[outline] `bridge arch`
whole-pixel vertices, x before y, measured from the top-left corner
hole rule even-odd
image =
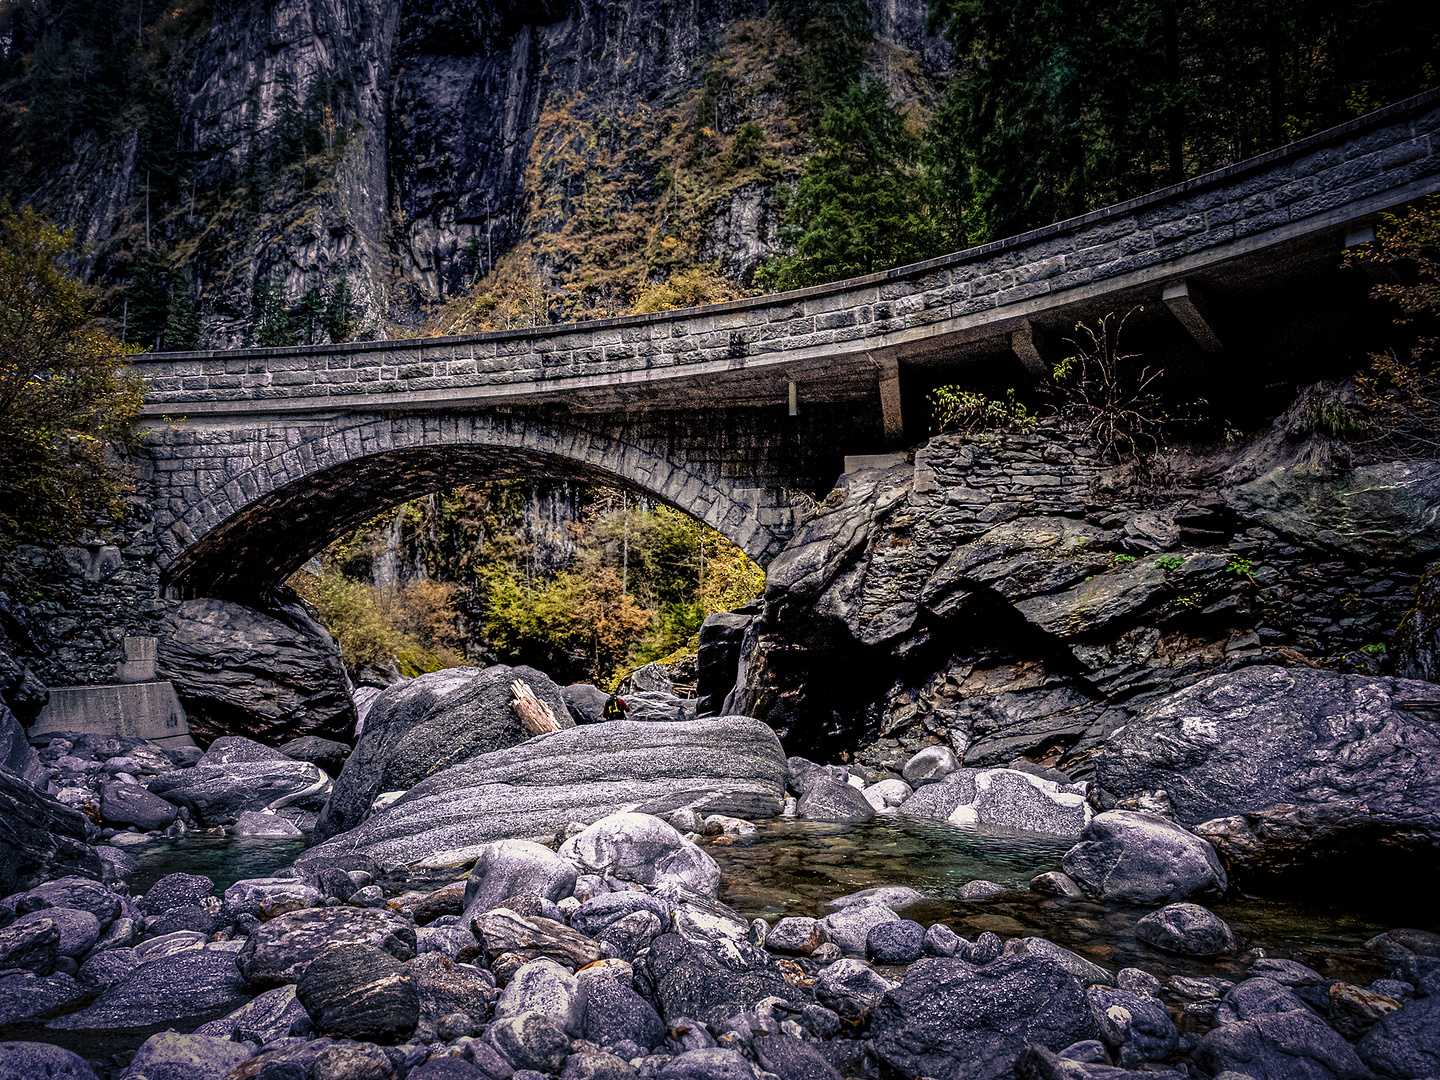
[[[303,424],[232,426],[208,434],[178,427],[152,432],[158,558],[167,595],[179,598],[216,596],[243,601],[293,573],[308,557],[385,508],[452,485],[522,477],[623,486],[681,510],[719,531],[763,566],[779,551],[793,519],[787,492],[749,484],[718,464],[674,455],[663,438],[648,438],[633,425],[518,412],[327,419]]]

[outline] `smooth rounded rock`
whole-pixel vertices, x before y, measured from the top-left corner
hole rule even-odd
[[[773,952],[794,955],[810,955],[814,950],[828,941],[829,937],[820,921],[813,918],[802,916],[788,916],[780,919],[769,931],[764,942],[764,947]]]
[[[893,964],[909,963],[920,958],[924,950],[926,930],[920,923],[904,919],[882,922],[872,927],[867,936],[866,953],[878,963]]]
[[[820,922],[829,941],[846,953],[858,956],[864,955],[871,930],[880,923],[899,922],[901,917],[883,903],[852,905],[826,916]]]
[[[72,1051],[47,1043],[14,1041],[0,1043],[0,1080],[96,1080],[95,1074],[86,1061]]]
[[[211,879],[202,875],[182,873],[175,873],[160,877],[140,899],[139,905],[146,914],[157,915],[176,908],[191,906],[212,895],[215,887]]]
[[[1162,1061],[1174,1052],[1180,1035],[1165,1006],[1157,999],[1151,996],[1103,986],[1091,986],[1087,991],[1087,999],[1103,1041],[1118,1051],[1119,1063],[1123,1068],[1134,1068],[1147,1062]]]
[[[1211,911],[1197,904],[1181,903],[1169,905],[1145,916],[1136,924],[1136,937],[1158,948],[1183,955],[1206,957],[1221,955],[1235,950],[1234,937],[1228,925]]]
[[[655,1009],[631,987],[611,973],[600,971],[582,971],[578,977],[583,1000],[584,1037],[602,1045],[613,1045],[622,1041],[629,1041],[648,1051],[662,1044],[665,1038],[665,1027]]]
[[[847,823],[857,823],[867,821],[874,817],[876,811],[868,799],[858,790],[847,783],[822,778],[813,780],[797,802],[797,813],[800,818],[808,820]]]
[[[48,1022],[49,1028],[73,1031],[131,1029],[157,1024],[196,1023],[200,1019],[238,1006],[248,1000],[253,992],[237,970],[234,953],[196,948],[140,963],[127,977],[105,990],[91,1007]]]
[[[1222,895],[1228,886],[1226,875],[1213,846],[1171,821],[1154,814],[1130,811],[1110,811],[1097,815],[1063,859],[1064,872],[1092,897],[1144,905],[1161,904]]]
[[[708,896],[714,896],[719,887],[719,867],[711,857],[660,818],[641,813],[618,813],[602,818],[565,842],[558,853],[586,872],[612,876],[648,886],[676,884]]]
[[[816,977],[814,989],[817,1001],[850,1022],[861,1022],[888,991],[896,985],[881,976],[861,960],[842,959],[828,966]]]
[[[49,908],[17,918],[9,929],[15,929],[43,919],[53,923],[59,933],[57,948],[59,955],[80,958],[92,948],[100,936],[100,922],[91,912],[70,908]]]
[[[388,910],[340,907],[302,910],[281,915],[256,927],[250,934],[238,956],[239,969],[250,983],[266,988],[298,981],[309,965],[327,947],[342,944],[373,945],[401,961],[413,958],[415,947],[415,928],[410,921]]]
[[[559,1073],[570,1050],[570,1039],[561,1028],[543,1014],[533,1012],[497,1019],[489,1025],[483,1040],[510,1063],[516,1070],[529,1069],[546,1073]]]
[[[915,787],[940,780],[946,775],[959,767],[959,763],[950,747],[939,745],[925,748],[911,757],[902,768],[902,776],[905,781]]]
[[[465,888],[463,904],[466,909],[479,903],[479,911],[488,910],[507,898],[518,895],[534,895],[553,902],[573,893],[577,875],[576,865],[542,845],[532,841],[511,839],[488,844],[481,848]]]
[[[220,1080],[252,1056],[250,1050],[234,1041],[194,1034],[181,1034],[174,1032],[162,1032],[148,1038],[135,1053],[127,1070],[127,1075],[151,1077],[178,1074],[211,1080]]]
[[[755,1080],[755,1072],[748,1061],[736,1050],[722,1047],[711,1047],[703,1049],[690,1050],[676,1056],[659,1070],[657,1075],[660,1080]]]
[[[570,972],[551,959],[542,957],[523,965],[512,977],[496,1004],[495,1016],[500,1018],[534,1012],[544,1015],[572,1037],[582,1033],[583,1005],[580,985]]]
[[[132,825],[143,831],[163,829],[175,820],[179,811],[176,805],[156,796],[137,784],[110,782],[101,785],[100,811],[102,819],[109,825],[121,828]]]

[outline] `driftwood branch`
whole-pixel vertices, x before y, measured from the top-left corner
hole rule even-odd
[[[533,736],[561,730],[551,709],[537,698],[529,686],[522,681],[517,680],[512,683],[513,700],[509,704],[527,734]]]

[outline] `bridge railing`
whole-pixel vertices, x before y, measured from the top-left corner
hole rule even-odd
[[[1003,240],[864,277],[705,307],[588,322],[453,337],[357,342],[335,345],[141,355],[134,364],[150,381],[146,413],[233,411],[260,406],[305,410],[378,407],[398,394],[411,403],[467,395],[480,399],[611,385],[637,373],[643,378],[721,373],[747,367],[876,355],[929,336],[1007,318],[1038,301],[1119,287],[1147,270],[1194,265],[1251,242],[1259,246],[1290,230],[1322,228],[1407,202],[1440,188],[1440,158],[1434,141],[1440,128],[1439,90],[1411,98],[1285,147],[1156,192]]]

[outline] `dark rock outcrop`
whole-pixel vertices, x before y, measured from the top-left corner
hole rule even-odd
[[[1028,1044],[1037,1044],[1056,1051],[1099,1034],[1081,982],[1050,960],[1031,957],[1002,957],[979,967],[958,959],[924,959],[910,966],[901,986],[887,993],[875,1007],[871,1023],[874,1053],[888,1076],[932,1076],[941,1080],[999,1080],[1010,1075],[1015,1061]]]
[[[794,1002],[807,996],[801,989],[788,983],[771,955],[744,942],[733,942],[723,949],[694,942],[674,933],[661,935],[652,942],[649,953],[635,962],[635,990],[648,1000],[667,1022],[683,1016],[717,1026],[736,1012],[753,1009],[760,1000],[773,995]]]
[[[357,1040],[389,1044],[401,1042],[413,1033],[421,1015],[416,983],[399,959],[372,945],[353,943],[330,946],[319,954],[305,969],[296,987],[296,998],[302,1003],[318,1031]]]
[[[126,978],[106,989],[95,1003],[83,1010],[49,1022],[49,1028],[69,1031],[134,1030],[162,1024],[193,1023],[234,1008],[251,998],[252,991],[238,971],[234,952],[192,949],[140,963]]]
[[[328,837],[359,825],[379,792],[411,789],[425,778],[468,759],[519,744],[530,737],[509,705],[514,696],[511,684],[522,680],[551,712],[562,729],[575,726],[559,689],[547,676],[530,668],[499,665],[487,669],[459,668],[440,670],[385,690],[369,710],[361,737],[347,760],[319,822],[319,836]]]
[[[1415,603],[1400,623],[1389,647],[1394,655],[1394,671],[1400,677],[1440,684],[1440,561],[1432,564],[1421,578],[1416,590]]]
[[[343,739],[351,733],[357,719],[337,643],[297,602],[277,599],[263,611],[223,600],[195,598],[168,609],[157,640],[157,672],[173,683],[186,712],[192,732],[203,745],[226,734],[240,734],[271,743],[310,734]]]
[[[47,879],[69,874],[100,880],[104,875],[103,863],[88,842],[94,828],[82,814],[63,805],[7,770],[0,769],[0,850],[0,894],[8,894]]]
[[[152,779],[148,785],[150,792],[170,802],[189,808],[199,822],[207,827],[232,823],[244,812],[262,810],[276,803],[314,810],[322,804],[328,784],[325,774],[312,764],[283,758],[278,760],[236,762],[220,765],[202,764]]]

